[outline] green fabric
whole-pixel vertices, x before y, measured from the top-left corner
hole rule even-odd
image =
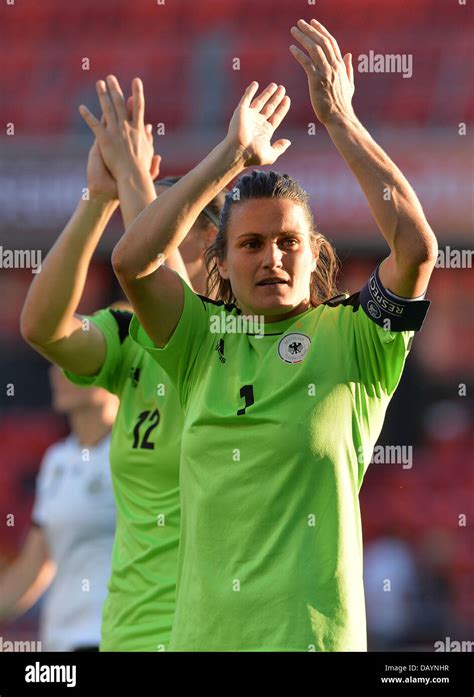
[[[65,371],[66,376],[76,384],[101,386],[120,397],[120,406],[112,434],[110,457],[113,486],[117,509],[117,522],[108,595],[103,611],[101,651],[167,651],[175,608],[176,582],[180,519],[179,492],[179,458],[183,416],[176,391],[163,370],[128,336],[127,325],[131,314],[102,310],[89,318],[103,333],[107,346],[106,358],[100,372],[95,377],[84,377]]]
[[[129,332],[168,373],[176,385],[186,414],[181,454],[182,531],[178,569],[178,596],[170,650],[317,651],[366,651],[366,634],[362,568],[362,539],[358,493],[374,445],[379,435],[388,403],[399,381],[413,332],[387,333],[368,318],[361,308],[321,305],[289,320],[266,325],[263,339],[243,333],[211,333],[211,316],[237,316],[237,310],[200,299],[183,283],[185,298],[181,319],[166,347],[158,350],[134,316]],[[279,354],[280,341],[294,345],[301,337],[284,340],[290,333],[302,334],[311,339],[306,357],[298,363],[287,362]],[[238,416],[245,403],[240,391],[243,386],[252,386],[254,403]]]

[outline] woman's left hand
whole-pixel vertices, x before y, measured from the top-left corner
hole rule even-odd
[[[333,119],[346,116],[355,117],[354,111],[352,107],[352,98],[355,90],[352,61],[352,54],[348,53],[342,56],[337,42],[322,24],[313,19],[309,25],[303,20],[298,20],[298,27],[292,27],[291,32],[293,36],[306,50],[309,56],[298,47],[291,45],[290,50],[307,74],[311,101],[315,114],[324,125]]]

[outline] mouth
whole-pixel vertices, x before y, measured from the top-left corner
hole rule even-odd
[[[270,278],[263,279],[255,285],[259,286],[278,285],[288,285],[288,280],[277,277],[268,277]]]

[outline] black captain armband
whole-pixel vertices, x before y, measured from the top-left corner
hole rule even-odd
[[[359,292],[359,302],[363,310],[375,323],[384,328],[394,332],[409,331],[419,331],[423,324],[424,319],[430,305],[430,301],[422,299],[406,299],[394,294],[383,286],[380,280],[377,267],[371,275],[366,286]]]

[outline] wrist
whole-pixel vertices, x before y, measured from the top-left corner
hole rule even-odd
[[[119,173],[116,180],[118,187],[131,184],[146,185],[153,184],[152,178],[149,172],[139,166],[131,166]]]
[[[358,124],[359,122],[355,113],[352,109],[351,111],[347,112],[335,112],[330,115],[323,123],[327,130],[329,130],[332,128],[344,128]]]
[[[247,151],[245,147],[226,138],[216,147],[216,149],[223,164],[227,169],[239,173],[247,167],[246,162],[250,159],[250,155]]]
[[[97,207],[106,209],[111,208],[116,208],[119,204],[118,195],[102,192],[97,192],[89,189],[89,197],[86,199],[82,199],[84,202]]]

